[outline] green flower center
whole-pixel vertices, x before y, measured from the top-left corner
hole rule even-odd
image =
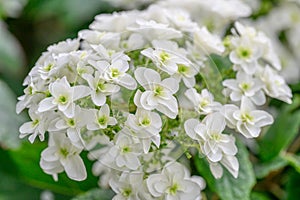
[[[221,135],[217,133],[213,133],[211,136],[211,138],[215,141],[220,141],[221,137]]]
[[[114,68],[112,69],[111,70],[111,76],[114,78],[116,78],[121,75],[120,71],[118,69]]]
[[[149,126],[151,124],[151,120],[147,117],[143,119],[141,123],[142,126]]]
[[[98,123],[101,125],[105,125],[107,123],[108,119],[106,116],[102,116],[98,118]]]
[[[161,96],[163,94],[164,88],[160,86],[156,86],[158,87],[155,87],[154,92],[154,96]]]
[[[34,127],[38,125],[39,124],[39,120],[37,119],[35,119],[32,123],[32,127]]]
[[[179,188],[179,185],[176,183],[175,183],[169,188],[169,192],[171,195],[175,195],[177,192]]]
[[[160,58],[163,63],[164,63],[170,59],[170,55],[164,51],[163,50],[160,54]]]
[[[74,127],[75,125],[75,120],[73,119],[69,119],[67,122],[67,123],[70,127]]]
[[[58,101],[59,103],[64,105],[65,104],[67,103],[68,99],[66,96],[62,95],[60,97],[59,95]]]
[[[249,90],[251,88],[250,84],[246,83],[242,83],[239,85],[242,90],[245,91]]]
[[[249,122],[253,121],[254,118],[248,113],[243,113],[241,117],[242,118],[242,122]]]
[[[60,153],[65,159],[67,157],[69,153],[67,149],[63,148],[60,149]]]
[[[248,48],[245,47],[241,47],[237,49],[237,53],[239,57],[245,59],[250,58],[252,54],[252,50]]]
[[[48,72],[52,69],[54,65],[51,63],[49,64],[45,66],[44,65],[44,70]]]
[[[189,70],[188,66],[180,64],[178,66],[178,72],[181,74],[186,74]]]
[[[209,100],[205,99],[204,99],[200,102],[199,107],[200,109],[208,105],[209,104]]]
[[[125,197],[129,197],[132,192],[133,191],[129,188],[125,188],[124,190],[123,188],[122,195]]]
[[[104,91],[106,87],[104,82],[102,81],[100,82],[98,82],[97,87],[97,91]]]
[[[123,153],[129,153],[131,151],[130,147],[126,146],[122,148],[121,151]]]

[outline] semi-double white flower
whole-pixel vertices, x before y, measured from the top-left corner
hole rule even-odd
[[[233,69],[236,70],[242,70],[246,73],[251,75],[255,73],[258,67],[258,59],[262,56],[263,52],[263,48],[261,44],[255,43],[256,42],[251,39],[253,38],[243,37],[234,37],[231,39],[231,43],[233,50],[229,55],[230,60],[234,65]]]
[[[50,133],[49,146],[41,152],[41,156],[40,165],[44,172],[53,176],[56,181],[58,179],[57,174],[65,171],[68,177],[74,180],[79,181],[86,179],[87,175],[85,166],[83,161],[79,154],[81,153],[82,149],[77,147],[73,146],[69,138],[67,138],[65,134],[61,132],[55,133]]]
[[[86,73],[81,76],[87,81],[89,86],[91,89],[91,98],[92,100],[95,105],[100,106],[104,105],[106,101],[106,97],[115,93],[119,91],[120,87],[117,85],[109,83],[108,82],[104,80],[104,78],[99,71],[96,71],[94,76],[91,74]]]
[[[181,164],[177,162],[168,162],[165,166],[160,174],[151,174],[146,180],[148,189],[152,196],[156,198],[168,200],[180,199],[191,200],[200,199],[200,193],[202,187],[193,179],[191,177],[188,170]]]
[[[162,122],[161,118],[158,113],[157,113],[142,109],[143,108],[138,108],[135,114],[136,115],[130,114],[128,115],[127,120],[125,123],[134,133],[133,136],[138,138],[141,142],[143,146],[144,153],[148,153],[150,149],[151,142],[153,142],[158,148],[160,145],[160,136],[159,134],[161,130],[162,126]]]
[[[270,114],[265,111],[261,110],[256,110],[256,109],[252,102],[246,97],[242,97],[241,104],[240,108],[232,104],[224,105],[223,109],[222,107],[222,112],[226,119],[227,125],[231,128],[237,129],[236,130],[247,138],[251,138],[258,137],[261,131],[261,128],[265,126],[269,125],[273,123],[273,118]]]
[[[242,71],[239,71],[236,76],[236,79],[227,79],[223,81],[223,86],[227,87],[227,89],[225,89],[225,93],[229,93],[230,99],[233,101],[241,101],[243,95],[249,98],[254,104],[259,105],[263,105],[266,101],[266,99],[264,93],[262,89],[264,86],[263,82],[259,79],[258,78],[254,78],[250,75],[247,74]]]
[[[214,97],[213,96],[207,89],[203,89],[201,92],[201,94],[197,93],[196,89],[194,88],[190,88],[184,93],[187,98],[191,101],[195,110],[196,111],[200,114],[206,115],[213,112],[220,110],[221,106],[222,105],[218,102],[214,101]]]
[[[291,90],[287,84],[286,83],[283,77],[282,77],[274,70],[269,66],[267,65],[265,68],[260,70],[259,75],[260,79],[262,80],[264,84],[263,88],[266,94],[271,97],[281,100],[287,103],[291,104],[292,102],[291,97],[292,99],[292,94]]]
[[[228,155],[224,155],[220,161],[218,162],[213,162],[209,161],[209,164],[210,170],[215,178],[217,179],[222,177],[223,175],[223,171],[222,164],[233,176],[233,177],[237,178],[238,176],[239,168],[239,164],[238,159],[234,156]]]
[[[83,148],[83,141],[81,137],[81,129],[86,126],[87,120],[87,113],[85,110],[78,106],[76,106],[75,109],[75,113],[73,117],[69,118],[65,116],[61,113],[56,115],[56,117],[49,126],[48,131],[53,132],[66,132],[67,136],[70,140],[72,143],[72,145],[76,146],[79,148]]]
[[[124,172],[118,177],[114,177],[109,180],[109,184],[112,189],[116,194],[113,198],[113,200],[130,200],[147,199],[151,198],[151,196],[147,190],[144,183],[144,178],[143,180],[144,173],[140,172],[135,172],[127,173],[129,172]]]
[[[222,133],[226,126],[225,118],[218,112],[210,114],[205,117],[202,123],[195,119],[190,119],[186,121],[184,125],[187,135],[193,139],[199,141],[202,152],[210,161],[214,162],[218,162],[222,159],[224,155],[229,155],[234,156],[237,152],[237,148],[234,143],[235,141],[234,137],[226,134]]]
[[[104,80],[117,84],[118,84],[130,90],[132,90],[136,89],[137,85],[135,79],[130,76],[130,75],[126,73],[129,69],[129,65],[127,61],[124,61],[123,59],[114,59],[110,65],[108,62],[103,61],[99,61],[94,65],[99,71],[103,76]]]
[[[185,50],[179,48],[177,43],[175,42],[170,41],[166,40],[161,41],[157,40],[152,41],[152,43],[154,49],[150,48],[141,51],[141,54],[151,59],[156,66],[163,71],[171,75],[178,71],[178,65],[180,64],[184,64],[188,63],[187,61],[186,54]]]
[[[140,143],[136,143],[136,142],[132,136],[129,129],[125,127],[114,137],[114,145],[111,146],[105,155],[101,158],[101,162],[105,165],[111,167],[115,169],[124,170],[137,170],[141,165],[139,158],[142,152],[142,148]]]
[[[179,83],[173,78],[168,78],[161,80],[159,73],[151,69],[140,67],[135,70],[135,77],[138,82],[145,90],[144,92],[138,90],[134,97],[134,102],[137,107],[140,107],[146,110],[151,110],[155,109],[161,112],[167,116],[173,119],[177,117],[178,111],[178,103],[176,99],[173,95],[178,91],[179,87]]]
[[[205,55],[209,55],[213,53],[216,54],[221,55],[225,50],[225,49],[224,45],[223,45],[220,37],[209,32],[206,27],[200,27],[202,28],[197,27],[193,32],[193,41],[196,48]]]
[[[170,25],[167,24],[159,23],[153,20],[137,19],[135,24],[131,26],[130,25],[127,29],[135,33],[138,33],[142,35],[147,41],[160,40],[167,40],[172,39],[179,38],[183,37],[181,31],[175,29],[168,26]]]
[[[82,85],[75,86],[71,87],[65,76],[62,78],[57,80],[49,85],[49,89],[50,93],[52,96],[44,99],[39,103],[38,112],[44,112],[50,110],[55,110],[56,108],[70,118],[74,117],[75,111],[75,105],[74,101],[75,101],[86,96],[90,95],[90,88],[86,86]]]
[[[33,143],[36,137],[39,136],[39,138],[42,142],[44,139],[44,135],[48,128],[48,126],[54,115],[54,113],[53,111],[42,113],[36,113],[36,109],[38,108],[30,108],[28,112],[29,116],[32,121],[26,122],[19,128],[20,133],[19,137],[22,138],[23,138],[29,135],[29,137],[28,138],[31,143]]]
[[[104,104],[99,110],[95,109],[90,109],[88,110],[89,116],[87,116],[88,120],[87,125],[87,129],[90,130],[96,130],[103,129],[107,128],[108,125],[115,125],[117,124],[117,120],[113,117],[110,116],[110,110],[108,105],[106,104]]]

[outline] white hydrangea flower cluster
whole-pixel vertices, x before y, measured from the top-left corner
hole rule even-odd
[[[282,69],[279,74],[282,75],[288,83],[296,84],[300,78],[300,68],[298,64],[300,60],[300,41],[299,37],[300,31],[300,7],[299,1],[294,1],[281,1],[276,7],[272,8],[268,14],[264,16],[259,17],[258,20],[247,22],[253,26],[265,32],[267,36],[271,39],[275,49],[277,51],[282,64]]]
[[[238,149],[235,144],[235,137],[224,130],[228,127],[248,138],[258,137],[262,128],[273,123],[272,116],[258,107],[266,103],[266,96],[279,99],[291,103],[291,92],[284,80],[278,73],[281,67],[277,57],[268,39],[263,33],[236,23],[231,35],[225,38],[224,43],[219,35],[210,32],[206,26],[193,21],[188,11],[177,7],[165,8],[156,4],[143,11],[132,11],[98,15],[88,30],[79,31],[77,39],[69,40],[50,46],[37,62],[23,83],[26,87],[17,105],[17,113],[27,109],[31,120],[20,127],[20,138],[29,137],[29,141],[33,143],[37,137],[42,141],[48,138],[48,146],[41,154],[40,165],[44,172],[53,176],[57,180],[58,174],[65,171],[69,178],[79,181],[86,179],[87,175],[85,165],[80,155],[82,151],[89,151],[88,158],[96,161],[93,167],[94,175],[101,175],[99,186],[110,187],[116,194],[115,199],[201,199],[201,192],[205,187],[205,181],[200,177],[191,175],[187,167],[177,161],[178,157],[174,152],[180,145],[183,149],[196,148],[208,161],[212,173],[217,179],[223,175],[223,165],[234,177],[238,177],[239,164],[236,156]],[[236,78],[224,80],[224,92],[234,104],[221,104],[201,79],[202,68],[210,67],[207,63],[211,54],[230,57]],[[238,1],[233,1],[232,7]]]

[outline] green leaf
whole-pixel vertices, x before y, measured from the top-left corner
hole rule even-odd
[[[283,155],[283,157],[287,163],[288,162],[299,174],[300,172],[300,156],[289,153],[285,153],[287,154]]]
[[[244,200],[250,200],[250,194],[251,190],[255,183],[255,177],[251,162],[249,161],[247,149],[241,142],[237,142],[238,150],[237,158],[238,158],[240,168],[238,177],[234,178],[225,168],[223,176],[221,179],[215,179],[210,172],[209,167],[206,161],[197,157],[195,159],[196,168],[200,174],[200,175],[204,177],[210,189],[215,192],[219,195],[221,199],[226,200],[231,200],[235,199]]]
[[[270,173],[286,166],[288,163],[285,159],[280,156],[279,156],[274,159],[270,161],[262,163],[259,163],[254,166],[254,170],[255,170],[256,177],[260,179],[265,177]]]
[[[18,148],[20,144],[20,139],[18,138],[19,132],[19,126],[24,122],[26,118],[22,115],[17,115],[15,111],[16,102],[16,98],[14,94],[11,90],[4,82],[0,80],[0,145],[5,148]]]
[[[0,200],[17,200],[24,199],[28,200],[35,199],[40,199],[41,192],[43,192],[44,191],[40,188],[34,187],[28,183],[24,182],[19,173],[15,164],[10,157],[9,152],[9,151],[0,148],[0,156],[1,160],[6,162],[1,162],[0,169],[0,178],[1,176],[0,183]],[[63,200],[67,199],[66,196],[53,193],[53,196],[54,194],[56,200]]]
[[[259,140],[260,152],[260,157],[265,161],[269,161],[279,155],[281,151],[288,147],[297,135],[299,130],[300,122],[300,112],[299,108],[300,102],[300,97],[299,95],[294,98],[293,104],[285,106],[282,111],[275,120],[274,124],[270,127],[265,135]]]
[[[110,190],[97,189],[93,189],[89,191],[72,199],[73,200],[111,200],[114,195],[114,193]]]
[[[0,183],[1,187],[0,188],[0,200],[10,200],[29,199],[39,199],[39,198],[41,191],[41,190],[36,189],[24,184],[17,179],[18,178],[10,175],[8,175],[6,174],[1,171],[0,172],[0,177],[1,175]],[[17,191],[16,193],[16,189],[18,189]]]
[[[257,192],[252,192],[251,195],[251,200],[271,200],[270,196],[269,198],[268,195],[263,193]]]
[[[292,171],[289,175],[289,177],[286,189],[287,193],[287,200],[298,200],[300,196],[299,184],[300,182],[300,174],[294,171]]]
[[[6,74],[7,75],[11,75],[18,76],[18,73],[21,71],[24,64],[24,57],[22,49],[19,43],[15,37],[7,30],[6,25],[7,24],[3,23],[0,19],[0,69],[0,73]]]

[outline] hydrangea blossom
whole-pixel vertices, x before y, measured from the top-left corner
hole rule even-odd
[[[234,23],[234,27],[230,33],[225,32],[231,23],[239,17],[244,17],[250,15],[250,7],[238,0],[218,0],[214,5],[205,1],[189,0],[185,2],[177,0],[168,0],[152,5],[148,9],[97,15],[88,30],[83,30],[78,33],[78,38],[70,39],[48,47],[24,80],[24,95],[18,98],[17,113],[28,109],[30,120],[20,127],[20,138],[27,137],[32,143],[38,138],[42,141],[49,137],[48,145],[41,154],[40,165],[44,172],[51,175],[57,180],[59,173],[65,172],[69,178],[79,181],[86,179],[86,170],[80,152],[88,151],[88,158],[95,161],[92,170],[96,176],[101,176],[99,186],[110,187],[116,194],[113,199],[201,199],[201,191],[205,186],[204,180],[198,176],[191,176],[189,170],[180,163],[178,149],[187,149],[186,155],[194,157],[200,155],[199,159],[207,159],[211,174],[216,178],[222,178],[224,167],[236,179],[239,175],[239,161],[237,157],[236,134],[242,134],[246,139],[258,137],[264,127],[273,124],[273,117],[261,107],[268,108],[268,98],[275,98],[291,104],[292,93],[290,89],[280,74],[281,66],[270,39],[262,32],[238,22]],[[227,57],[232,66],[229,75],[224,73],[223,82],[213,79],[203,79],[201,75],[209,76],[210,59],[217,56],[221,61]],[[215,92],[222,90],[229,99],[222,98]]]
[[[221,108],[221,104],[218,102],[214,101],[214,97],[213,96],[207,89],[203,89],[201,92],[201,94],[197,93],[196,89],[192,88],[190,89],[189,89],[185,92],[185,96],[191,101],[194,107],[195,111],[196,111],[200,114],[202,114],[206,115],[215,111],[217,111]]]
[[[161,80],[160,74],[151,69],[140,67],[135,72],[135,76],[138,82],[145,90],[145,93],[138,90],[134,97],[134,101],[137,106],[142,108],[146,110],[151,110],[156,109],[171,118],[175,118],[178,113],[178,104],[176,99],[173,95],[178,91],[179,85],[177,81],[173,78],[168,78]]]
[[[53,176],[56,181],[57,179],[57,174],[65,170],[67,174],[71,179],[79,181],[86,179],[87,174],[86,171],[85,166],[82,159],[79,155],[82,150],[81,148],[78,148],[72,145],[71,141],[61,132],[57,132],[59,133],[52,134],[49,141],[49,145],[41,154],[41,158],[40,165],[44,172]]]
[[[201,124],[197,119],[190,119],[185,122],[184,127],[187,135],[191,138],[199,142],[201,148],[201,152],[206,156],[210,163],[215,163],[220,162],[225,159],[227,159],[223,157],[234,157],[237,152],[237,148],[234,143],[235,143],[235,137],[221,133],[224,131],[226,124],[225,119],[220,113],[217,112],[210,114],[205,117]],[[222,171],[216,168],[212,171],[216,178],[222,177]],[[237,178],[238,167],[238,163],[236,167],[231,167],[236,170],[228,170]],[[210,164],[213,166],[215,164]]]
[[[75,101],[90,94],[90,90],[88,87],[84,86],[77,86],[71,87],[69,83],[66,78],[67,77],[63,77],[63,78],[54,82],[49,85],[49,91],[52,96],[44,99],[39,103],[38,112],[43,112],[51,110],[58,108],[59,111],[63,112],[66,117],[74,117],[75,113],[75,105],[74,101]]]
[[[201,186],[196,183],[190,176],[188,171],[185,167],[180,164],[175,162],[176,163],[168,163],[164,169],[162,170],[161,174],[153,174],[148,177],[147,182],[147,186],[150,192],[154,197],[159,198],[157,197],[163,198],[168,200],[175,199],[200,199],[200,190]]]
[[[254,106],[251,102],[247,97],[243,97],[242,99],[240,108],[234,105],[225,105],[223,109],[223,112],[225,117],[228,122],[229,127],[234,128],[235,128],[242,134],[247,138],[258,137],[261,131],[261,127],[263,127],[269,125],[273,123],[273,117],[265,111],[260,110],[256,110]]]

